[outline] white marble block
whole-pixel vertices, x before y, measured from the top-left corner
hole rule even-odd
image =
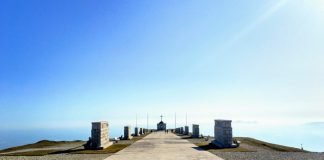
[[[106,148],[112,144],[112,142],[109,142],[109,126],[108,122],[104,121],[99,121],[101,122],[92,122],[91,137],[90,148],[97,149],[102,149]]]
[[[216,146],[220,148],[229,148],[236,147],[237,145],[233,143],[232,133],[231,120],[215,120],[214,131],[214,138],[215,138],[213,142],[212,143]]]

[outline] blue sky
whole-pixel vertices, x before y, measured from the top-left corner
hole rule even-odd
[[[107,120],[115,124],[133,124],[137,113],[140,123],[144,124],[147,112],[154,123],[159,120],[159,115],[164,113],[166,122],[173,123],[174,112],[177,112],[179,123],[184,123],[184,115],[188,114],[189,123],[211,123],[214,118],[224,118],[239,121],[252,121],[268,123],[303,123],[323,121],[324,106],[324,44],[324,2],[320,0],[272,0],[194,1],[187,0],[179,1],[119,1],[33,0],[27,1],[19,0],[1,1],[0,10],[0,107],[2,128],[61,128],[75,126],[89,126],[89,122],[99,120]]]

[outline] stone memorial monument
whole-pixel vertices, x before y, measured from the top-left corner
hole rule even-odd
[[[125,140],[129,140],[132,139],[131,132],[131,127],[129,126],[125,126],[124,129],[124,138]]]
[[[214,131],[214,141],[211,143],[220,148],[231,148],[236,147],[239,145],[234,143],[233,142],[232,131],[231,122],[233,121],[229,120],[215,120]]]
[[[184,131],[184,135],[189,135],[189,126],[185,126]]]
[[[180,132],[180,128],[175,128],[175,133],[179,134]]]
[[[195,138],[199,138],[199,125],[197,124],[193,124],[192,129],[192,137]]]
[[[139,128],[137,127],[135,127],[134,132],[134,136],[139,136]]]
[[[112,145],[112,142],[109,142],[109,126],[108,122],[104,121],[99,121],[101,122],[92,122],[91,137],[87,143],[83,146],[87,149],[102,149],[106,148],[111,145]]]

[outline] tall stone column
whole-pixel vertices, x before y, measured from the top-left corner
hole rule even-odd
[[[221,148],[225,148],[236,147],[236,144],[233,144],[232,131],[231,122],[233,121],[229,120],[215,120],[214,131],[214,136],[215,140],[212,143],[216,146]]]
[[[189,135],[189,126],[185,126],[184,134],[187,135]]]
[[[89,143],[88,141],[85,147],[87,148],[96,149],[102,149],[106,148],[112,144],[112,142],[109,142],[109,126],[108,122],[104,121],[99,121],[101,122],[92,122],[91,136],[90,141]]]
[[[139,136],[139,128],[137,127],[135,127],[134,132],[134,136]]]
[[[192,129],[192,137],[195,138],[199,138],[199,125],[197,124],[193,124]]]
[[[129,126],[125,126],[124,129],[124,138],[125,140],[129,140],[132,139],[131,132],[131,127]]]
[[[180,134],[180,128],[178,128],[180,127],[176,128],[175,132],[178,134]]]
[[[183,128],[184,127],[180,127],[180,134],[183,134],[184,133]]]

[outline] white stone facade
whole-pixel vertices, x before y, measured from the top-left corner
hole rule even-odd
[[[92,122],[91,138],[91,142],[90,147],[96,149],[101,149],[106,148],[112,144],[112,142],[109,142],[109,126],[108,122],[104,121],[100,121],[102,122]]]
[[[215,140],[212,143],[218,147],[223,148],[228,148],[235,147],[235,144],[233,144],[232,130],[231,123],[233,121],[229,120],[215,120],[214,131],[214,136]]]

